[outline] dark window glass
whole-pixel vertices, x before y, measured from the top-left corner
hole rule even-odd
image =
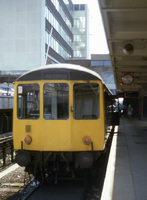
[[[99,85],[94,83],[82,83],[80,84],[78,83],[74,85],[74,118],[77,119],[98,119],[99,117]]]
[[[74,6],[74,10],[79,10],[79,4],[75,4]]]
[[[85,10],[85,5],[83,4],[80,5],[80,10]]]
[[[104,66],[111,66],[111,62],[109,61],[104,61]]]
[[[44,118],[47,119],[53,120],[63,119],[67,119],[69,116],[69,88],[68,84],[64,83],[48,83],[44,85]]]

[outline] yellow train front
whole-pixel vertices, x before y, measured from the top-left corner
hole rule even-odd
[[[14,148],[17,150],[16,161],[19,165],[26,167],[26,171],[33,174],[36,178],[39,174],[44,174],[50,171],[71,171],[91,167],[93,163],[98,157],[101,151],[103,151],[105,147],[105,141],[107,129],[111,127],[112,106],[111,105],[111,95],[98,74],[81,66],[66,64],[53,64],[28,72],[17,79],[15,83],[14,109],[13,116],[13,126]]]

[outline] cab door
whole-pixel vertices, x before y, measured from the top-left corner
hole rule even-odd
[[[103,150],[104,144],[104,124],[103,103],[103,95],[101,95],[102,87],[101,82],[95,81],[81,81],[73,83],[73,120],[71,125],[72,127],[72,144],[73,150],[84,151],[99,150]],[[91,142],[89,145],[85,145],[83,141],[85,137],[89,138]]]

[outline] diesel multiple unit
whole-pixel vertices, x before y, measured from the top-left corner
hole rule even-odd
[[[16,160],[21,166],[25,166],[27,171],[39,179],[38,177],[43,177],[50,171],[75,171],[91,167],[100,154],[105,148],[106,139],[112,127],[112,115],[113,111],[112,100],[112,95],[97,73],[80,66],[68,64],[52,64],[29,72],[16,79],[15,86],[13,122],[14,147],[17,151]]]

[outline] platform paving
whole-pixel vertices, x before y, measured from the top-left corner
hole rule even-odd
[[[121,118],[120,125],[115,131],[113,138],[107,169],[101,197],[101,200],[147,200],[147,120],[140,120],[136,118],[126,118],[122,116]]]

